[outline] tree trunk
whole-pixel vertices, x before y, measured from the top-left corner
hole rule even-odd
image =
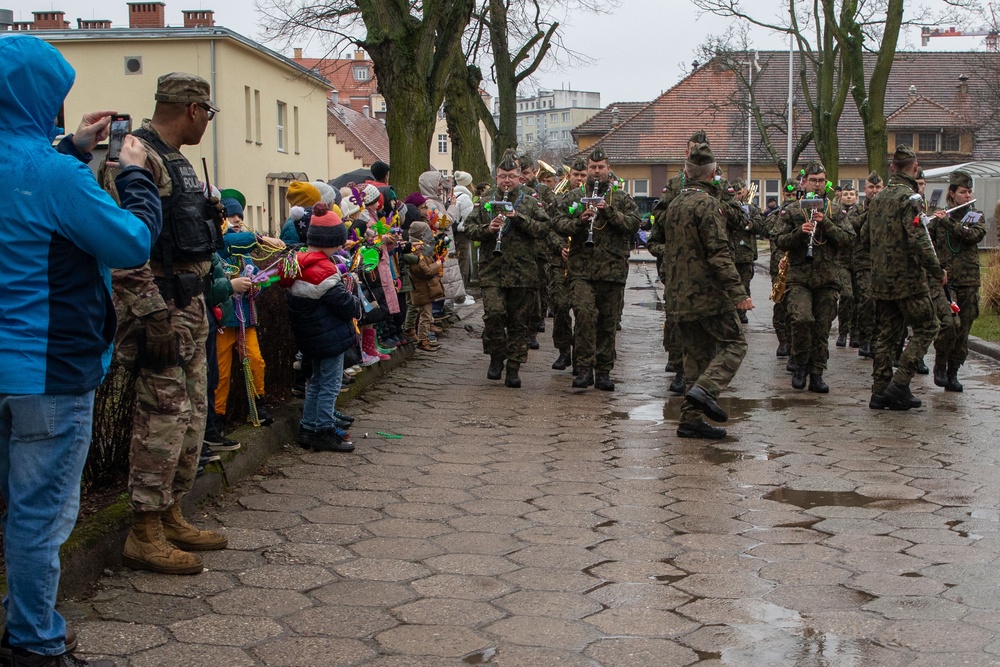
[[[460,51],[453,61],[453,70],[446,87],[444,109],[453,149],[453,169],[465,171],[471,174],[475,183],[489,181],[491,174],[489,163],[483,145],[477,103],[482,75],[478,67],[474,65],[466,65]]]
[[[490,0],[490,36],[494,57],[494,65],[499,101],[499,122],[493,148],[494,156],[494,163],[498,163],[506,150],[517,148],[517,131],[516,127],[517,113],[517,81],[516,65],[512,61],[508,41],[508,21],[505,0]]]

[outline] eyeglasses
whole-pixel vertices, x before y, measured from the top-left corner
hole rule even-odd
[[[200,108],[204,109],[207,113],[209,121],[213,120],[218,111],[206,103],[200,102],[201,103],[196,103]]]

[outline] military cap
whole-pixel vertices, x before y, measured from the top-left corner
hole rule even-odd
[[[517,158],[517,161],[521,169],[526,169],[534,167],[534,161],[529,155],[525,154]]]
[[[875,185],[882,183],[882,178],[877,172],[873,170],[866,179],[866,182]]]
[[[497,166],[498,170],[510,171],[513,170],[520,170],[520,164],[513,150],[509,148],[503,155]]]
[[[708,143],[699,143],[691,148],[688,156],[687,161],[695,165],[702,166],[711,164],[715,162],[714,155]]]
[[[587,171],[587,160],[582,157],[578,157],[573,160],[571,165],[571,169],[577,171]]]
[[[598,146],[590,153],[589,158],[590,161],[595,162],[607,161],[608,159],[606,152],[604,150],[602,146]]]
[[[211,99],[209,82],[197,75],[180,72],[174,72],[158,77],[157,88],[154,99],[159,102],[184,104],[199,103],[205,103],[215,111],[219,111]]]
[[[746,187],[746,181],[742,178],[737,178],[730,182],[731,188],[736,192]]]
[[[916,180],[925,180],[925,175],[923,170],[922,169],[918,169],[918,171],[916,175]]]
[[[915,160],[917,156],[910,146],[903,144],[897,146],[893,156],[893,161],[897,163],[902,163]]]
[[[824,165],[818,161],[810,161],[804,169],[805,174],[807,175],[825,174],[826,170]]]
[[[704,130],[699,130],[692,135],[689,139],[689,143],[702,144],[702,143],[706,144],[710,142],[709,141],[706,134]]]
[[[973,187],[973,180],[971,175],[967,172],[960,170],[956,170],[949,175],[949,186],[956,187],[964,187],[970,189]]]

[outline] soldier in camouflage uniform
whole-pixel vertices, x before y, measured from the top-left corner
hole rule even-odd
[[[733,192],[734,200],[740,205],[742,216],[728,219],[728,229],[730,241],[733,247],[735,264],[746,293],[750,295],[750,286],[754,273],[755,262],[758,257],[757,237],[766,235],[764,219],[758,206],[752,202],[742,203],[749,193],[748,187],[744,179],[740,178],[735,180],[730,187]],[[744,324],[748,322],[745,311],[739,311],[739,320]]]
[[[549,300],[553,315],[553,344],[560,353],[551,367],[556,370],[565,370],[573,361],[573,324],[571,312],[571,299],[568,275],[568,257],[563,257],[569,242],[568,237],[561,235],[554,228],[549,230],[548,239],[548,250]],[[587,160],[579,156],[573,161],[567,177],[569,190],[561,195],[556,195],[556,203],[552,211],[553,219],[560,210],[567,210],[576,197],[582,196],[582,186],[586,179]]]
[[[547,236],[536,240],[536,258],[539,274],[539,287],[536,293],[537,304],[532,321],[529,325],[528,345],[529,349],[539,349],[536,332],[545,332],[545,318],[549,308],[549,299],[547,291],[549,282],[549,244]],[[538,170],[536,162],[526,154],[517,159],[521,170],[520,181],[525,190],[542,204],[546,214],[551,219],[555,203],[555,197],[551,188],[537,179]]]
[[[841,270],[841,286],[837,312],[838,330],[837,347],[847,347],[850,333],[850,344],[854,347],[858,347],[855,310],[856,298],[853,289],[854,261],[853,263],[854,243],[838,252],[838,260]],[[850,219],[853,211],[857,207],[858,195],[853,185],[848,185],[842,189],[839,204],[835,211],[842,225],[853,229]]]
[[[789,344],[789,324],[786,304],[787,300],[783,298],[774,303],[772,311],[772,323],[778,342],[776,357],[781,358],[788,358],[790,349]],[[779,221],[779,215],[776,209],[765,220],[770,250],[769,272],[773,289],[780,272],[780,260],[786,253],[778,249],[774,239],[773,233]]]
[[[859,347],[858,355],[862,357],[874,358],[875,309],[871,291],[871,257],[867,234],[860,233],[868,217],[868,210],[871,202],[883,186],[883,180],[874,170],[868,176],[865,183],[865,200],[862,206],[854,208],[849,216],[849,221],[856,234],[853,250],[852,291],[855,297],[855,312],[856,324],[851,330],[857,332]]]
[[[187,522],[180,513],[179,500],[190,490],[195,478],[205,425],[207,402],[207,370],[205,344],[209,331],[203,295],[214,252],[221,246],[221,224],[224,212],[217,200],[209,201],[193,167],[179,151],[180,146],[198,144],[215,112],[207,81],[194,75],[175,72],[159,78],[153,119],[143,121],[142,128],[134,133],[147,150],[147,166],[159,188],[164,220],[162,234],[154,242],[151,261],[143,266],[114,272],[112,285],[119,326],[115,348],[119,361],[131,367],[138,366],[137,403],[132,432],[129,483],[134,517],[124,550],[123,563],[129,567],[168,574],[198,573],[203,569],[201,557],[189,551],[222,549],[228,544],[225,534],[199,530]],[[117,199],[114,179],[118,171],[102,165],[99,175],[103,187]]]
[[[584,388],[593,384],[599,389],[612,392],[615,386],[610,377],[616,356],[615,339],[624,301],[624,291],[629,269],[630,244],[641,222],[637,207],[633,199],[624,191],[612,189],[606,153],[599,146],[589,155],[586,182],[583,189],[564,200],[555,222],[555,229],[559,234],[572,237],[569,250],[569,280],[575,323],[574,344],[579,372],[573,382],[573,387]],[[581,203],[583,193],[590,197],[603,197],[603,201],[589,205]],[[586,244],[591,229],[593,233],[593,246],[588,248]]]
[[[783,208],[773,233],[778,248],[789,253],[789,266],[785,299],[791,322],[791,352],[794,364],[792,387],[798,389],[805,389],[807,373],[809,378],[809,390],[818,393],[828,393],[829,389],[822,376],[827,366],[829,354],[829,334],[836,311],[841,272],[837,262],[837,253],[853,242],[855,232],[834,214],[832,203],[825,199],[827,180],[823,165],[813,161],[806,168],[806,198],[790,202]],[[807,199],[818,200],[821,207],[817,210],[809,208]]]
[[[505,385],[512,388],[520,388],[519,368],[527,359],[529,327],[533,322],[540,279],[537,262],[537,240],[546,238],[549,229],[548,218],[541,204],[518,182],[521,170],[513,153],[509,150],[497,167],[496,189],[482,197],[465,223],[466,232],[471,240],[482,243],[479,268],[484,312],[483,348],[491,359],[487,375],[488,379],[499,380],[506,364]],[[511,201],[513,211],[492,202]]]
[[[870,204],[867,221],[863,229],[870,242],[872,266],[872,294],[876,302],[878,334],[873,372],[872,395],[868,406],[872,409],[908,410],[922,403],[911,394],[909,385],[919,360],[923,357],[938,331],[938,320],[928,286],[928,278],[946,285],[947,275],[940,266],[926,229],[921,224],[914,224],[922,206],[915,179],[919,167],[916,156],[910,147],[901,144],[894,153],[889,184]],[[907,325],[913,332],[900,358],[899,368],[893,373],[894,344],[904,335]]]
[[[935,351],[934,380],[936,385],[944,387],[946,391],[961,392],[963,387],[957,378],[957,372],[968,356],[968,341],[972,325],[979,314],[980,269],[978,247],[987,232],[986,220],[983,213],[968,205],[953,211],[950,215],[941,210],[933,216],[931,227],[933,240],[941,266],[948,273],[948,287],[959,308],[957,326],[942,328],[934,342]],[[966,171],[957,170],[949,176],[948,207],[962,206],[973,199],[973,179]]]
[[[679,330],[683,342],[685,375],[693,381],[686,392],[677,433],[681,437],[721,439],[727,430],[706,424],[704,415],[716,421],[725,421],[729,418],[717,403],[718,394],[727,387],[740,366],[747,350],[747,345],[737,317],[737,310],[751,310],[753,305],[734,264],[726,223],[713,180],[715,160],[708,143],[694,145],[689,152],[685,167],[686,183],[671,204],[664,219],[666,280],[665,285],[666,308]]]

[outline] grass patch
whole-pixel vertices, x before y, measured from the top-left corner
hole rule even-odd
[[[971,331],[972,335],[987,341],[994,342],[1000,342],[1000,315],[988,312],[982,312],[973,324]]]

